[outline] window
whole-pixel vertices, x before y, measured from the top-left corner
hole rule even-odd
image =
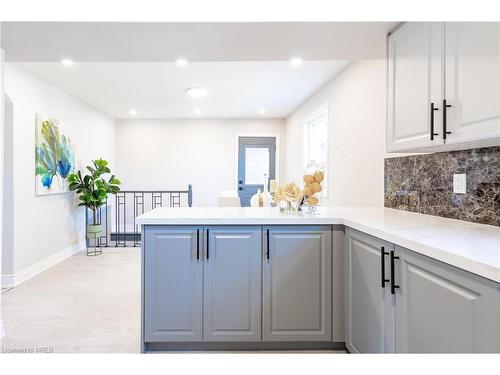
[[[327,104],[324,104],[306,117],[304,123],[304,168],[313,163],[317,165],[323,169],[325,176],[323,184],[323,197],[327,197],[328,187],[328,108]]]
[[[259,147],[245,147],[245,184],[252,185],[252,184],[259,185],[263,183],[264,179],[264,175],[269,176],[269,172],[270,158],[269,148]]]

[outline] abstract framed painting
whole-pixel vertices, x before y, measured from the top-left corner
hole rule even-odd
[[[36,195],[42,195],[64,193],[69,191],[67,178],[74,170],[75,164],[74,151],[74,147],[69,136],[66,135],[61,128],[57,119],[49,118],[36,114],[35,119],[36,134],[35,141],[35,167]]]

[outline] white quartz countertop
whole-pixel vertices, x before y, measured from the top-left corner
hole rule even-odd
[[[313,214],[298,213],[294,214],[283,214],[276,208],[199,207],[189,208],[157,208],[137,218],[137,223],[143,225],[294,225],[339,224],[352,228],[449,264],[500,283],[500,228],[498,227],[386,208],[366,208],[320,207],[317,213]]]

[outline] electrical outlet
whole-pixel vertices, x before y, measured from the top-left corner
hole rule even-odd
[[[466,174],[454,174],[453,177],[453,192],[457,194],[466,194]]]

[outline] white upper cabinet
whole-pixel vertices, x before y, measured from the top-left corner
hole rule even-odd
[[[500,23],[472,23],[468,22],[452,23],[406,23],[389,36],[388,45],[388,109],[387,148],[388,152],[415,151],[436,151],[496,145],[500,144]]]
[[[500,23],[479,22],[469,23],[446,23],[446,103],[452,106],[447,109],[447,130],[451,133],[446,136],[446,144],[452,144],[471,142],[472,147],[479,146],[483,144],[495,144],[495,138],[500,140]]]
[[[389,81],[387,145],[388,151],[403,151],[411,149],[418,149],[444,143],[440,133],[441,125],[441,117],[439,113],[444,92],[443,81],[444,53],[444,23],[425,23],[406,23],[393,33],[389,38],[388,50],[389,54],[388,61],[389,66],[388,77]],[[434,122],[434,136],[431,137],[432,122]],[[431,111],[431,104],[438,110]]]

